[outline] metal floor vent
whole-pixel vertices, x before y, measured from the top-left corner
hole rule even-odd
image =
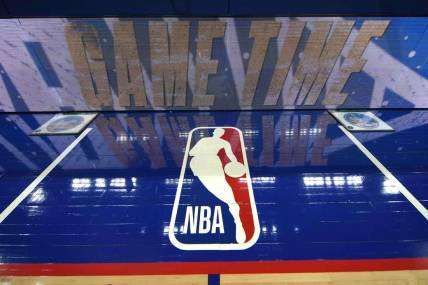
[[[69,135],[80,134],[93,119],[97,116],[97,113],[74,113],[70,114],[57,114],[41,126],[32,132],[32,135]]]

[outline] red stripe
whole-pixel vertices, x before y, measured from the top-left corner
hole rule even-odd
[[[358,260],[316,260],[294,261],[224,262],[192,262],[166,263],[162,262],[156,263],[108,263],[86,264],[0,264],[0,276],[10,275],[17,276],[79,276],[114,275],[160,275],[183,274],[234,274],[257,273],[298,273],[321,272],[379,271],[400,270],[413,270],[428,269],[428,258],[405,258],[401,259],[380,259]]]
[[[250,200],[249,195],[249,191],[247,183],[243,183],[239,178],[235,178],[231,177],[226,174],[225,177],[229,185],[231,186],[235,200],[239,204],[240,208],[240,216],[243,227],[246,234],[246,243],[253,237],[255,229],[254,222]],[[222,137],[222,138],[230,143],[232,151],[237,159],[238,162],[244,164],[243,155],[243,150],[241,144],[240,136],[237,130],[230,128],[224,128],[225,132]],[[219,151],[218,155],[222,163],[224,168],[226,164],[230,162],[229,158],[226,155],[225,151],[223,149]],[[245,178],[246,176],[241,177]]]

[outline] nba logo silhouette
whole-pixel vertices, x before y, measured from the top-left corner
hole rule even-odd
[[[192,130],[189,134],[179,180],[169,228],[169,238],[172,244],[181,250],[242,250],[253,246],[259,237],[260,229],[242,133],[239,129],[232,127],[200,127]]]

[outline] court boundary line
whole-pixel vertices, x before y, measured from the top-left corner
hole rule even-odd
[[[72,151],[77,145],[93,128],[87,128],[57,157],[24,189],[0,214],[0,224],[18,207],[20,203],[26,199],[27,197],[52,170]]]
[[[274,273],[307,273],[340,272],[383,271],[414,270],[424,270],[428,269],[428,258],[392,258],[388,259],[366,259],[344,260],[294,260],[272,261],[229,261],[207,262],[168,262],[104,263],[51,263],[29,264],[0,264],[0,276],[106,276],[135,275],[178,275],[201,274],[251,274]]]
[[[356,137],[343,126],[339,125],[339,127],[344,133],[359,149],[387,178],[394,183],[400,193],[404,195],[409,202],[416,208],[421,215],[423,215],[426,220],[428,220],[428,211],[410,192],[383,164],[359,141]]]

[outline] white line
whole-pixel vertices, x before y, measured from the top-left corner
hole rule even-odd
[[[77,137],[54,161],[35,179],[22,191],[20,195],[15,198],[0,214],[0,223],[2,223],[9,215],[37,186],[62,160],[66,157],[83,138],[93,129],[87,128],[84,132]]]
[[[407,199],[428,221],[428,210],[416,199],[398,179],[380,162],[376,158],[376,157],[372,155],[370,151],[361,144],[357,138],[342,126],[338,126],[345,134],[371,161],[388,179],[394,183],[397,188]]]

